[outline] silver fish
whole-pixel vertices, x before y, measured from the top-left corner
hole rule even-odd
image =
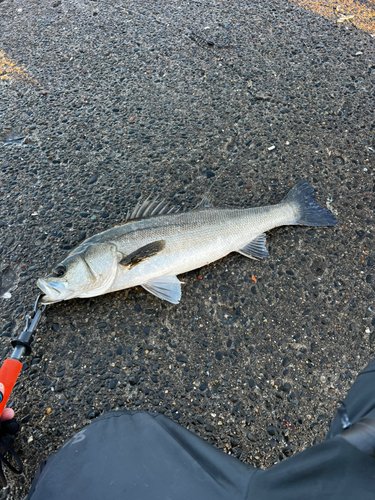
[[[278,226],[287,225],[330,226],[338,223],[331,212],[316,203],[313,188],[304,180],[295,185],[281,203],[271,206],[241,209],[200,208],[190,212],[172,213],[169,207],[163,202],[147,200],[133,212],[131,221],[88,238],[71,252],[47,277],[38,279],[37,285],[45,295],[41,301],[48,304],[77,297],[91,297],[140,285],[156,296],[174,304],[179,303],[181,296],[181,284],[177,276],[215,261],[232,252],[237,252],[249,258],[258,259],[268,257],[265,232]]]

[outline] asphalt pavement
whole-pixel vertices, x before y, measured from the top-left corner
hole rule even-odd
[[[13,482],[9,498],[22,499],[40,462],[61,446],[69,437],[107,410],[124,408],[161,412],[224,451],[253,466],[266,468],[324,439],[337,406],[361,369],[374,357],[375,337],[374,286],[375,38],[349,19],[338,22],[345,12],[326,18],[292,1],[221,1],[6,1],[0,1],[0,297],[1,360],[11,355],[10,340],[18,335],[38,293],[35,283],[83,239],[121,223],[141,198],[163,196],[182,209],[192,209],[207,193],[216,207],[248,207],[278,203],[298,180],[307,179],[314,187],[319,203],[331,209],[340,223],[330,228],[281,227],[266,235],[270,259],[257,262],[236,254],[185,275],[181,303],[173,307],[139,288],[49,306],[10,401],[22,426],[17,441],[25,472]]]

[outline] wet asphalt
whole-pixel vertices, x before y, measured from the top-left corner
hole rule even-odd
[[[315,189],[319,203],[333,210],[340,224],[330,228],[281,227],[267,234],[268,260],[253,261],[236,254],[180,277],[184,283],[181,303],[173,307],[139,287],[90,299],[77,299],[48,307],[10,401],[22,426],[17,446],[24,463],[24,474],[14,481],[8,498],[22,499],[40,462],[96,417],[111,409],[137,409],[163,413],[217,447],[250,465],[266,468],[324,439],[337,405],[363,367],[375,356],[374,269],[375,56],[375,38],[347,22],[337,23],[287,1],[162,1],[82,1],[28,2],[4,0],[0,5],[3,78],[0,82],[0,297],[1,360],[11,355],[10,340],[18,335],[38,292],[35,283],[83,239],[124,221],[139,199],[162,195],[183,209],[193,208],[208,192],[215,207],[248,207],[277,203],[298,180],[307,179]]]

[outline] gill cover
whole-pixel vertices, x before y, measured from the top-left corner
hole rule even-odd
[[[59,265],[55,267],[54,271],[46,277],[38,280],[38,286],[46,295],[42,298],[43,303],[48,303],[66,300],[76,297],[89,297],[99,295],[105,292],[112,284],[116,276],[117,266],[118,260],[117,249],[114,244],[105,244],[93,243],[95,244],[82,245],[73,250]]]

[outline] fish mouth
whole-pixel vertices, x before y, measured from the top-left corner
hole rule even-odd
[[[63,300],[61,292],[65,290],[66,286],[62,283],[47,281],[38,278],[37,285],[44,294],[41,300],[41,303],[50,303],[57,302]]]

